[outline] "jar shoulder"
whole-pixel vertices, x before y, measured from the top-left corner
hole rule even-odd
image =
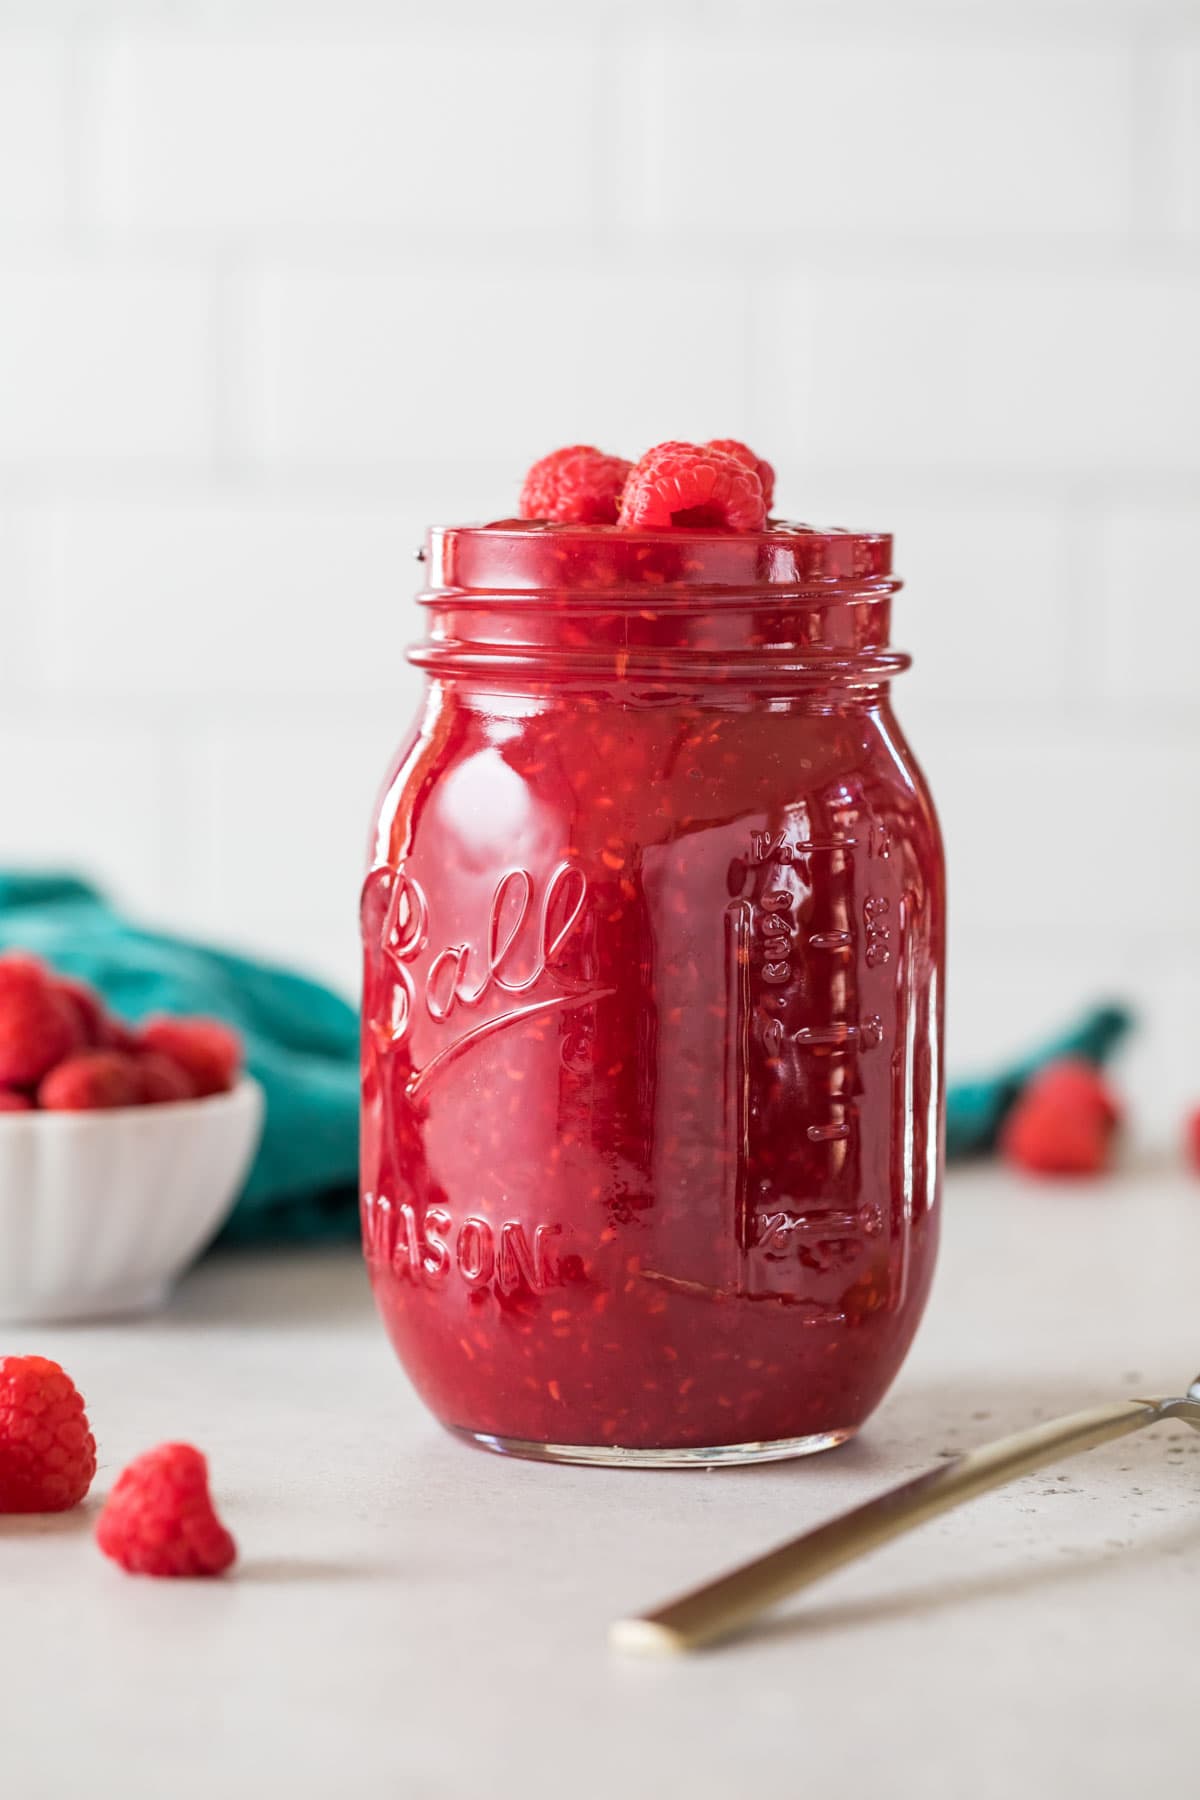
[[[873,818],[941,853],[936,816],[920,765],[889,706],[831,712],[670,708],[627,709],[602,705],[556,706],[523,716],[510,708],[465,708],[443,700],[405,737],[382,787],[375,836],[376,861],[396,863],[417,830],[433,829],[451,841],[467,833],[477,845],[560,830],[572,843],[617,837],[645,844],[726,825],[734,818],[790,821],[805,832],[818,820],[831,827]]]

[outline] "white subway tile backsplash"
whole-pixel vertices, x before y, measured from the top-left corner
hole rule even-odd
[[[166,899],[165,826],[170,813],[156,734],[137,719],[81,717],[71,708],[54,708],[40,702],[35,708],[6,706],[0,725],[0,762],[5,772],[0,820],[0,866],[26,866],[84,872],[111,890],[116,898],[151,914],[160,913]]]
[[[525,465],[556,444],[591,440],[632,455],[661,437],[746,436],[781,466],[781,506],[814,521],[892,529],[897,539],[896,641],[916,657],[895,701],[946,819],[951,871],[951,1068],[986,1067],[1110,988],[1140,1000],[1148,1022],[1127,1065],[1140,1116],[1168,1129],[1200,1079],[1192,1038],[1200,999],[1199,610],[1200,23],[1189,0],[866,5],[625,3],[614,29],[604,9],[458,0],[451,10],[314,0],[304,4],[29,3],[0,17],[0,753],[6,759],[0,861],[75,862],[163,921],[296,960],[353,985],[362,843],[376,781],[420,691],[402,649],[419,632],[412,553],[426,520],[510,513]]]
[[[56,228],[63,225],[67,208],[69,130],[66,49],[62,42],[12,34],[0,29],[0,229],[11,226]]]
[[[356,938],[358,897],[365,871],[371,814],[392,755],[412,722],[405,710],[378,705],[368,717],[329,713],[309,720],[292,717],[268,724],[253,723],[198,733],[186,754],[189,830],[182,852],[183,883],[199,915],[256,930],[305,931],[329,927],[340,946]]]
[[[932,35],[921,25],[871,41],[858,29],[832,41],[802,29],[778,30],[778,20],[733,23],[716,33],[685,37],[669,30],[627,63],[631,125],[622,208],[629,223],[781,232],[811,228],[877,233],[886,241],[907,233],[1124,232],[1129,222],[1132,93],[1127,57],[1119,44],[1052,42],[1004,30],[1002,10],[994,7],[971,41]],[[889,240],[880,256],[895,254]]]
[[[1065,691],[1070,663],[1069,639],[1073,620],[1068,527],[1052,507],[1000,501],[970,505],[951,498],[918,504],[887,481],[853,478],[839,485],[819,476],[795,482],[795,495],[802,515],[820,524],[890,531],[894,538],[894,567],[903,584],[893,603],[893,642],[913,655],[913,668],[896,682],[897,702],[905,719],[935,702],[1001,708],[1049,700]]]
[[[994,941],[1011,951],[1016,940],[1049,955],[1077,942],[1091,945],[1098,982],[1162,934],[1196,932],[1195,894],[1200,883],[1200,832],[1195,801],[1200,792],[1200,744],[1139,725],[1114,709],[1102,724],[1088,729],[1067,722],[1013,720],[1001,736],[969,719],[941,729],[928,716],[915,743],[936,799],[947,841],[953,930],[964,955],[985,960]]]
[[[913,651],[914,666],[901,688],[917,705],[935,699],[973,705],[983,701],[1001,707],[1052,700],[1068,687],[1072,620],[1064,527],[1052,514],[1021,507],[961,511],[928,507],[923,513],[899,511],[897,567],[906,582],[897,601],[896,640]]]
[[[1170,227],[1194,237],[1200,233],[1200,22],[1191,40],[1169,39],[1159,50],[1156,68],[1158,83],[1156,94],[1163,112],[1157,122],[1157,140],[1164,161],[1152,171],[1153,178],[1162,186],[1163,209]]]
[[[388,505],[212,497],[176,501],[108,502],[62,507],[46,520],[37,558],[42,680],[54,690],[113,696],[135,706],[189,699],[283,700],[370,691],[411,696],[415,679],[402,654],[419,627],[411,601],[419,570],[411,558],[423,521]]]
[[[1200,1053],[1197,1048],[1197,1023],[1200,1019],[1200,972],[1192,945],[1186,940],[1163,951],[1155,961],[1140,971],[1131,991],[1140,1024],[1120,1065],[1125,1084],[1135,1101],[1133,1123],[1138,1136],[1169,1148],[1177,1156],[1183,1153],[1185,1120],[1200,1108]]]
[[[528,463],[558,444],[588,441],[631,456],[663,437],[737,435],[746,429],[745,291],[741,281],[719,276],[707,281],[601,272],[572,276],[548,267],[480,279],[474,268],[432,277],[414,270],[360,267],[309,271],[277,269],[263,275],[252,294],[249,342],[249,448],[255,456],[270,461],[361,464],[376,461],[501,459],[512,471],[512,493],[496,495],[498,516],[512,509],[521,473]]]
[[[513,41],[483,17],[480,29],[457,35],[382,31],[372,36],[311,30],[225,35],[125,35],[103,48],[98,61],[98,146],[90,194],[98,218],[117,227],[246,234],[322,228],[336,232],[419,224],[502,234],[516,225],[548,230],[587,219],[592,169],[592,109],[587,40],[549,32],[538,42]]]
[[[28,466],[81,461],[119,465],[135,460],[203,461],[212,449],[214,348],[211,288],[203,274],[141,264],[134,266],[64,258],[21,265],[0,261],[0,462]]]
[[[1012,953],[950,957],[947,987],[947,1032],[949,1065],[962,1076],[985,1076],[1033,1051],[1097,1003],[1135,997],[1142,985],[1141,971],[1099,965],[1094,944],[1065,941],[1039,950],[1026,948],[1019,957]]]
[[[1162,702],[1171,716],[1196,730],[1200,672],[1200,508],[1193,506],[1117,507],[1102,525],[1100,544],[1101,587],[1096,623],[1100,633],[1104,692],[1118,705],[1122,700]]]
[[[916,465],[1089,474],[1100,471],[1200,469],[1200,361],[1194,354],[1195,322],[1200,313],[1200,275],[1155,276],[1099,271],[1085,275],[996,273],[990,277],[947,269],[934,273],[830,277],[764,292],[761,330],[774,348],[773,382],[758,404],[772,437],[786,442],[794,417],[811,404],[810,435],[832,459]],[[812,305],[813,332],[822,354],[813,362],[795,327],[797,303]]]
[[[32,632],[34,612],[34,597],[30,564],[30,531],[28,518],[22,509],[0,505],[0,615],[4,637],[3,652],[0,656],[0,694],[11,695],[29,682],[32,672]]]

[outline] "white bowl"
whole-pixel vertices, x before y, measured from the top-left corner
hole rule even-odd
[[[146,1311],[161,1304],[180,1275],[217,1233],[232,1210],[258,1144],[263,1116],[263,1093],[257,1083],[244,1077],[230,1093],[184,1102],[86,1112],[36,1112],[0,1114],[0,1321],[22,1323],[101,1317]]]

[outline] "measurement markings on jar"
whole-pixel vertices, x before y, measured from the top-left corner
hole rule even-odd
[[[791,1034],[790,1042],[801,1048],[808,1047],[834,1049],[853,1046],[866,1050],[876,1048],[883,1040],[883,1024],[879,1015],[872,1015],[858,1023],[835,1021],[823,1026],[799,1028]]]
[[[784,1204],[768,1204],[757,1214],[755,1248],[769,1263],[793,1263],[824,1274],[854,1265],[864,1245],[882,1236],[886,1227],[880,1206],[870,1201],[855,1209],[835,1206],[794,1209],[785,1200]],[[839,1322],[844,1316],[840,1311],[822,1313],[822,1322]]]
[[[825,1146],[840,1168],[857,1125],[853,1099],[854,1058],[884,1043],[884,1022],[877,1012],[856,1018],[837,1015],[846,1000],[847,972],[859,959],[869,971],[891,963],[894,947],[890,900],[873,881],[861,902],[861,913],[847,904],[845,867],[839,881],[836,863],[830,873],[830,901],[841,895],[829,927],[805,932],[797,913],[804,894],[794,891],[796,874],[810,890],[824,891],[826,883],[800,873],[817,856],[839,856],[856,850],[875,868],[891,859],[892,839],[887,827],[865,820],[856,835],[793,839],[786,829],[751,831],[749,866],[757,870],[761,889],[752,901],[737,901],[729,913],[730,985],[728,995],[734,1027],[730,1091],[734,1100],[738,1148],[748,1149],[749,1056],[752,1040],[761,1044],[769,1066],[781,1071],[784,1053],[802,1051],[829,1058],[819,1093],[811,1093],[808,1110],[817,1116],[804,1133],[813,1146]],[[789,1030],[785,1020],[806,960],[817,986],[828,986],[835,1017]],[[739,1189],[736,1215],[746,1223],[746,1195]]]
[[[853,935],[848,931],[812,932],[806,941],[810,948],[820,951],[834,951],[851,948],[853,944]]]
[[[744,1247],[750,1243],[751,1213],[748,1198],[746,1172],[749,1158],[750,1104],[750,1034],[752,1015],[750,972],[753,910],[748,900],[733,901],[725,910],[725,958],[727,1019],[725,1104],[726,1141],[731,1150],[732,1192],[730,1196],[735,1226],[735,1242]]]
[[[783,832],[774,833],[767,830],[754,830],[750,832],[751,865],[760,865],[770,861],[788,865],[812,853],[833,853],[858,848],[865,849],[869,858],[888,862],[891,854],[892,840],[889,828],[873,821],[866,828],[866,836],[854,836],[792,840]]]
[[[779,1252],[795,1245],[826,1241],[849,1240],[859,1237],[871,1239],[881,1236],[884,1230],[884,1219],[880,1207],[871,1201],[857,1208],[817,1207],[805,1211],[793,1210],[786,1206],[762,1210],[757,1217],[759,1246]]]
[[[788,866],[811,852],[837,852],[861,846],[862,840],[852,837],[828,839],[790,841],[783,833],[776,834],[763,830],[754,830],[750,835],[752,864],[759,865],[771,860]],[[885,850],[878,854],[888,854]]]
[[[860,1127],[856,1102],[858,1057],[884,1045],[884,1017],[856,1007],[861,975],[894,962],[901,934],[887,890],[893,839],[886,828],[864,819],[854,836],[796,840],[785,831],[752,831],[746,872],[754,871],[754,892],[729,906],[726,923],[731,1036],[728,1090],[738,1157],[752,1155],[753,1119],[773,1099],[798,1112],[801,1137],[822,1157],[834,1188],[852,1175],[853,1145]],[[832,1188],[828,1202],[805,1205],[775,1190],[772,1178],[751,1184],[735,1178],[732,1197],[741,1246],[767,1258],[824,1271],[851,1264],[886,1227],[879,1207],[838,1204]],[[811,1022],[796,1026],[790,1017],[802,1003]],[[756,1064],[768,1084],[758,1097]]]
[[[891,958],[891,925],[886,922],[891,903],[887,896],[867,895],[863,905],[865,933],[865,960],[868,968],[874,968],[888,963]]]

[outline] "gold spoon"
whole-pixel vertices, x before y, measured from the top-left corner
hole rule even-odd
[[[1164,1421],[1180,1418],[1200,1431],[1200,1380],[1199,1376],[1184,1396],[1115,1402],[1030,1428],[941,1464],[826,1523],[644,1615],[617,1621],[610,1628],[610,1646],[625,1653],[660,1655],[690,1651],[733,1633],[776,1602],[935,1516],[1047,1464]]]

